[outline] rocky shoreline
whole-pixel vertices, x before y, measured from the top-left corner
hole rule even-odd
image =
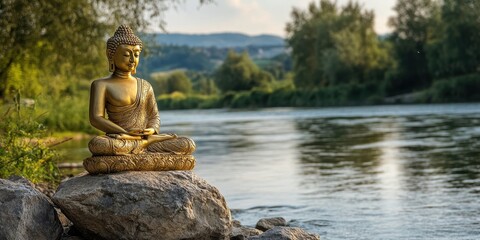
[[[219,239],[241,240],[284,239],[321,239],[318,235],[309,233],[300,228],[288,226],[286,220],[280,217],[259,219],[255,227],[243,226],[239,221],[233,220],[224,198],[217,189],[190,171],[166,171],[162,172],[126,172],[104,175],[93,175],[83,174],[63,181],[56,191],[41,185],[34,185],[24,178],[14,177],[8,179],[0,179],[0,207],[7,210],[0,212],[0,239],[51,239],[74,240],[99,239]]]

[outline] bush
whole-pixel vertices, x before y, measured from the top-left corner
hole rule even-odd
[[[348,84],[340,85],[318,89],[296,89],[286,81],[275,86],[274,90],[259,88],[254,88],[248,91],[234,92],[230,91],[221,96],[189,95],[177,94],[163,95],[158,98],[158,104],[161,109],[177,109],[200,108],[217,108],[221,107],[236,108],[251,108],[274,107],[315,107],[330,106],[353,105],[378,104],[382,103],[384,98],[383,85],[375,83],[355,84]]]
[[[254,107],[254,103],[252,98],[251,96],[251,92],[247,91],[244,92],[236,93],[229,107],[234,108],[249,108]]]
[[[34,183],[43,182],[57,182],[60,177],[59,171],[56,165],[56,152],[50,148],[42,140],[46,135],[46,127],[38,121],[38,117],[36,117],[34,108],[21,109],[18,100],[14,107],[4,110],[5,114],[0,118],[0,178],[7,178],[13,175],[17,175],[25,177]]]
[[[287,107],[292,105],[292,99],[294,99],[295,95],[295,90],[293,89],[285,88],[281,88],[276,90],[269,96],[269,97],[267,105],[270,107]]]
[[[220,104],[219,97],[212,95],[185,95],[179,92],[175,92],[171,94],[167,94],[159,96],[157,100],[157,104],[160,110],[179,109],[191,109],[200,108],[204,109],[222,107],[218,104]]]
[[[431,88],[426,91],[425,96],[425,101],[433,102],[437,103],[450,102],[467,102],[480,101],[480,92],[477,90],[480,89],[480,74],[472,74],[456,77],[440,80],[435,81]]]

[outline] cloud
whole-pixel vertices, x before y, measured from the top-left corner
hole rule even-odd
[[[238,0],[228,0],[228,4],[238,10],[243,13],[253,12],[254,11],[258,11],[260,8],[256,0],[248,0],[244,1]]]
[[[255,0],[228,0],[227,2],[228,6],[236,10],[237,15],[233,18],[228,20],[236,25],[241,25],[246,30],[253,28],[260,32],[268,32],[277,25],[272,16],[270,11],[264,8],[266,7],[259,4],[259,1]]]

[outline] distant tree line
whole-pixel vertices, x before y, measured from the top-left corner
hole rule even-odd
[[[439,102],[480,101],[480,94],[474,90],[480,87],[480,12],[480,1],[468,0],[398,0],[394,8],[396,14],[390,18],[389,23],[393,30],[391,34],[379,37],[374,30],[374,11],[365,10],[358,2],[352,1],[341,7],[334,0],[320,0],[317,4],[312,2],[306,10],[296,9],[292,11],[292,21],[287,24],[287,43],[292,52],[287,62],[283,56],[270,59],[250,59],[248,53],[228,53],[223,62],[208,78],[212,78],[222,94],[205,100],[210,104],[202,104],[187,98],[182,98],[187,104],[171,101],[163,107],[177,107],[186,108],[202,106],[221,107],[319,106],[340,105],[373,104],[384,103],[387,96],[415,94],[415,102]],[[292,73],[287,63],[291,60]]]
[[[264,57],[262,53],[269,50],[271,48],[278,49],[280,46],[251,46],[230,48],[208,47],[198,47],[169,45],[156,45],[159,43],[153,43],[148,48],[147,54],[142,58],[142,62],[139,67],[139,71],[141,77],[148,78],[152,73],[177,69],[182,69],[191,71],[212,73],[226,58],[230,51],[246,53],[254,59],[269,59]],[[287,54],[281,54],[275,57],[283,56],[287,56]]]

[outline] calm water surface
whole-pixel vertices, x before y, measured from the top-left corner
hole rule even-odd
[[[260,217],[284,216],[291,225],[302,227],[321,235],[322,239],[480,239],[480,104],[453,104],[449,105],[431,105],[304,109],[265,109],[253,111],[212,110],[161,111],[162,132],[172,132],[193,137],[197,144],[195,172],[217,187],[224,195],[236,218],[246,225],[254,225]],[[79,146],[69,146],[82,157],[71,161],[78,161],[88,154],[84,142]]]

